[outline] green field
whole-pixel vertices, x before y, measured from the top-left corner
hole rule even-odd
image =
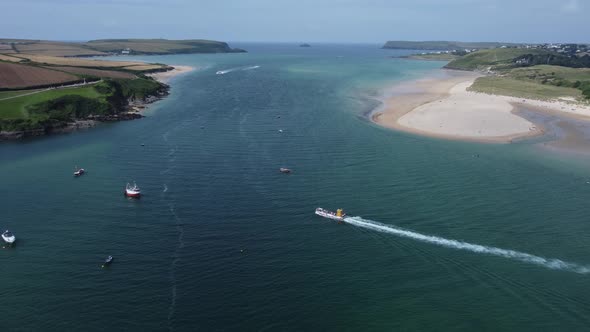
[[[97,98],[101,96],[101,94],[95,90],[93,86],[88,86],[82,87],[50,90],[47,91],[6,100],[0,100],[0,119],[25,119],[29,117],[27,107],[35,104],[68,95],[76,95],[91,98]],[[22,91],[16,91],[0,92],[0,98],[7,97],[9,96],[4,94],[10,94],[27,93],[32,92],[29,90]]]
[[[509,72],[510,77],[517,79],[540,81],[546,80],[558,82],[561,81],[573,83],[577,81],[590,81],[590,68],[572,68],[559,66],[543,65],[537,65],[539,66],[516,68]]]
[[[556,99],[562,97],[571,97],[580,100],[582,95],[581,91],[574,88],[562,87],[528,81],[505,77],[490,77],[482,77],[477,79],[470,89],[472,91],[481,92],[491,94],[510,96],[522,98],[526,98],[542,100],[547,100]]]
[[[582,82],[590,82],[590,69],[582,68],[572,68],[557,66],[541,65],[538,66],[515,68],[505,72],[502,76],[486,77],[479,78],[472,87],[473,91],[527,98],[548,100],[563,97],[575,98],[577,100],[582,101],[582,87],[579,86],[587,83]]]
[[[0,91],[0,100],[20,95],[27,94],[37,91],[39,90],[18,90],[16,91]]]

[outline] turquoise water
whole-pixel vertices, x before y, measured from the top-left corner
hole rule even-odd
[[[16,249],[1,251],[0,281],[4,303],[0,310],[5,330],[173,330],[177,331],[374,330],[584,330],[590,322],[590,276],[588,204],[590,193],[588,159],[545,151],[529,143],[492,145],[436,140],[382,129],[362,116],[379,105],[375,98],[395,82],[433,73],[442,63],[409,61],[388,57],[405,52],[383,51],[371,45],[318,45],[304,49],[287,45],[249,45],[249,54],[160,56],[139,58],[149,61],[200,67],[198,71],[173,79],[170,97],[152,106],[144,119],[107,125],[74,134],[0,145],[0,227],[12,229],[19,240]],[[344,207],[353,218],[350,224],[337,224],[312,215],[317,206],[332,209]],[[135,179],[145,194],[140,200],[126,200],[122,194],[124,184]],[[71,176],[74,165],[87,168],[88,174],[76,179]],[[110,269],[99,268],[107,254],[116,257]],[[294,169],[289,176],[278,172],[279,166]],[[224,75],[216,75],[216,70],[232,70]]]

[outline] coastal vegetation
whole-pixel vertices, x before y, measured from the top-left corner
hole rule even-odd
[[[497,48],[499,49],[480,50],[458,58],[447,64],[446,68],[463,70],[480,71],[493,75],[477,79],[471,89],[475,91],[519,97],[539,99],[550,99],[563,98],[577,100],[590,99],[590,55],[571,55],[558,53],[545,49],[511,48]]]
[[[471,91],[522,98],[542,100],[550,100],[564,98],[580,99],[582,95],[581,91],[574,88],[564,87],[538,83],[533,81],[517,79],[509,77],[489,76],[478,78],[470,88]]]
[[[33,131],[49,132],[57,128],[64,128],[69,124],[78,120],[116,120],[127,107],[129,100],[144,100],[150,97],[164,94],[166,90],[165,86],[151,79],[139,78],[133,80],[125,79],[107,79],[93,85],[72,88],[48,90],[28,95],[11,97],[0,95],[0,131],[6,132],[23,131],[35,132]]]
[[[444,67],[444,68],[463,70],[481,70],[483,71],[508,69],[516,66],[515,61],[516,58],[529,54],[537,55],[546,54],[550,52],[542,49],[510,48],[496,48],[494,49],[487,49],[481,50],[467,54],[452,61]]]
[[[0,39],[0,138],[17,138],[34,135],[41,135],[60,130],[84,120],[112,121],[142,117],[141,115],[128,111],[130,103],[134,105],[150,102],[167,93],[168,86],[153,79],[145,74],[166,71],[174,69],[164,64],[129,61],[107,61],[80,57],[107,55],[199,53],[220,53],[243,52],[243,50],[231,48],[227,43],[207,40],[124,39],[109,39],[84,42],[61,42],[15,39]]]
[[[486,49],[497,48],[503,46],[516,46],[521,44],[492,42],[468,42],[446,41],[387,41],[382,48],[387,49],[398,49],[421,50],[450,50],[473,49]]]

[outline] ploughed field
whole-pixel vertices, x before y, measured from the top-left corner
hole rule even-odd
[[[13,89],[48,85],[70,83],[81,80],[77,76],[64,72],[37,67],[10,63],[0,62],[0,89]]]
[[[132,66],[144,65],[146,64],[141,62],[123,61],[113,61],[95,60],[79,58],[71,58],[48,56],[44,55],[30,54],[19,54],[13,56],[29,60],[36,63],[52,65],[73,66],[107,68],[127,67]]]
[[[53,69],[79,75],[83,75],[104,78],[115,78],[132,79],[137,77],[130,73],[121,71],[111,70],[103,70],[88,68],[79,67],[59,66],[53,67],[45,67],[48,68]]]

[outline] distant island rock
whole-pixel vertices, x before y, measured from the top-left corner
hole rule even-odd
[[[300,44],[299,47],[311,47],[311,45],[306,43],[302,43],[304,44]]]

